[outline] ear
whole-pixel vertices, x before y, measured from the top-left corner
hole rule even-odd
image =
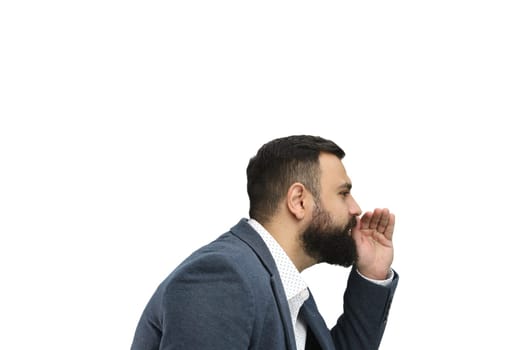
[[[296,182],[289,187],[287,194],[287,206],[291,214],[297,218],[298,220],[302,220],[306,214],[305,203],[307,191],[304,185],[298,182]]]

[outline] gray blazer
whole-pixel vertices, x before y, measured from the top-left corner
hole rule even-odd
[[[274,261],[264,242],[243,218],[238,224],[209,244],[197,250],[183,262],[160,284],[147,305],[139,321],[131,347],[132,350],[223,350],[251,349],[256,350],[296,350],[294,334],[285,292]],[[344,312],[333,329],[329,330],[319,312],[311,295],[300,311],[308,326],[307,349],[333,350],[338,349],[378,349],[386,324],[388,312],[398,279],[397,272],[390,287],[379,286],[364,279],[352,269],[344,297]]]

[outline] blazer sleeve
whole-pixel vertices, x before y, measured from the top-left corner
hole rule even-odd
[[[398,281],[399,275],[394,271],[394,278],[392,282],[389,286],[381,286],[368,281],[360,276],[355,269],[352,269],[344,296],[344,311],[331,331],[332,338],[337,350],[373,350],[378,349],[386,326],[389,310]]]
[[[254,316],[254,297],[246,281],[240,268],[231,257],[210,253],[202,257],[194,259],[179,267],[158,289],[145,310],[136,333],[132,350],[158,349],[163,350],[188,349],[210,350],[221,349],[245,349],[249,348]]]

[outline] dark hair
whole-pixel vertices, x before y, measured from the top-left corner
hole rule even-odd
[[[283,199],[291,185],[296,182],[302,183],[313,195],[317,200],[319,196],[319,157],[321,152],[333,154],[342,159],[346,154],[338,145],[331,141],[318,136],[302,135],[295,135],[275,139],[265,144],[260,148],[255,156],[251,158],[247,167],[247,189],[250,202],[249,216],[263,224],[267,222],[276,212],[279,202]]]

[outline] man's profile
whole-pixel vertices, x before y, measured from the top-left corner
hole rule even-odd
[[[288,350],[321,349],[378,349],[382,338],[390,306],[398,281],[398,275],[391,267],[393,259],[393,236],[395,217],[388,209],[376,209],[363,213],[351,193],[352,183],[342,162],[345,152],[334,142],[317,136],[293,135],[272,140],[262,146],[247,165],[247,189],[250,202],[249,218],[243,218],[228,231],[190,255],[159,285],[144,310],[137,326],[131,350],[218,349]],[[328,329],[301,274],[303,270],[321,262],[351,267],[344,296],[344,306],[335,327]]]

